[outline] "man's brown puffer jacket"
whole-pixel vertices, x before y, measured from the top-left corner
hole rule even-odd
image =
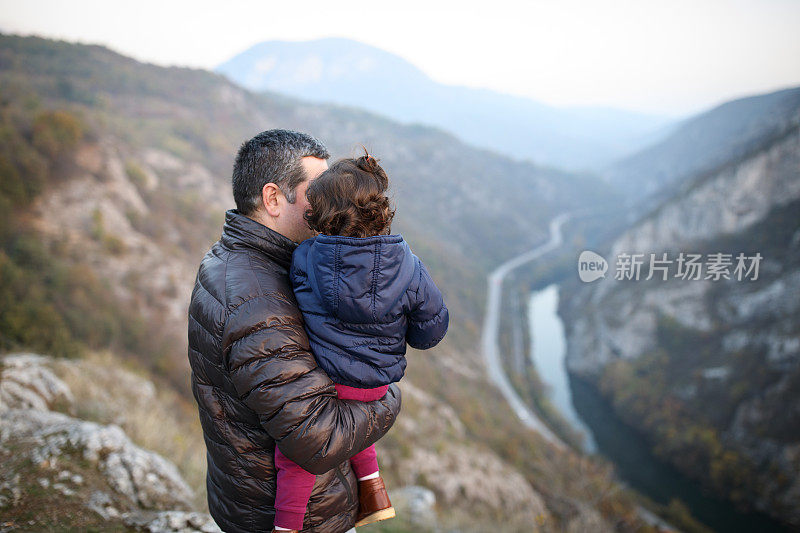
[[[304,532],[344,532],[354,525],[358,504],[356,480],[347,459],[379,439],[390,429],[400,408],[400,392],[393,384],[384,399],[368,403],[338,400],[332,381],[315,363],[287,275],[295,243],[234,210],[228,210],[221,239],[213,245],[201,263],[189,307],[188,354],[192,370],[191,385],[197,402],[207,450],[207,483],[209,511],[220,527],[227,532],[265,532],[273,527],[276,474],[273,449],[277,443],[283,454],[317,477],[304,524]]]

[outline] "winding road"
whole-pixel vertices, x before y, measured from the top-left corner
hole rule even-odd
[[[562,245],[561,227],[573,214],[566,213],[556,216],[550,223],[550,239],[545,243],[529,251],[519,255],[503,263],[488,275],[488,289],[487,306],[482,335],[482,348],[489,378],[499,389],[522,423],[539,434],[559,449],[566,449],[566,445],[522,400],[512,386],[503,368],[498,342],[503,279],[513,270],[542,256]]]
[[[503,263],[488,275],[488,289],[487,307],[482,336],[482,347],[489,377],[497,386],[522,423],[538,433],[555,447],[562,450],[567,449],[567,445],[526,405],[515,391],[502,367],[498,342],[502,287],[504,279],[511,271],[544,255],[560,246],[563,241],[561,228],[566,221],[580,215],[577,211],[556,216],[550,223],[550,239],[545,243],[529,251],[519,255]],[[636,509],[640,518],[650,525],[669,531],[678,531],[675,527],[641,505],[637,505]]]

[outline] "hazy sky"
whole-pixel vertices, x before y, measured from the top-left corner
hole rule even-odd
[[[800,84],[800,1],[768,0],[573,1],[565,0],[518,2],[490,0],[479,3],[406,0],[389,6],[374,1],[228,1],[140,0],[134,1],[0,0],[0,30],[102,44],[140,60],[161,64],[211,68],[252,45],[265,40],[303,40],[334,36],[356,39],[400,55],[440,82],[488,88],[530,97],[555,105],[604,105],[668,114],[690,113],[734,97]]]

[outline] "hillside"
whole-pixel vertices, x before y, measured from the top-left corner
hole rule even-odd
[[[216,70],[242,86],[254,91],[273,91],[316,102],[333,103],[367,109],[405,123],[418,123],[437,126],[476,146],[489,148],[511,157],[569,169],[599,168],[662,136],[670,119],[616,109],[594,107],[558,108],[529,99],[482,89],[446,85],[434,81],[416,67],[398,56],[358,42],[339,38],[329,38],[303,42],[268,41],[256,45],[220,65]]]
[[[610,262],[607,277],[590,286],[574,282],[567,286],[560,311],[566,322],[568,341],[567,365],[573,374],[596,385],[624,420],[644,433],[656,453],[708,488],[746,508],[761,510],[796,528],[800,523],[800,486],[797,475],[800,470],[800,387],[800,217],[800,125],[800,99],[794,107],[752,123],[791,124],[784,129],[760,128],[763,138],[749,138],[750,150],[686,180],[680,191],[613,241],[601,254]],[[717,280],[705,269],[698,280],[676,279],[678,265],[674,262],[680,253],[731,254],[729,271]],[[620,253],[645,253],[640,281],[614,279],[615,264]],[[737,254],[762,255],[757,279],[736,279]],[[650,252],[658,258],[666,251],[672,261],[666,282],[659,273],[646,282]],[[710,162],[739,145],[731,142],[707,153]],[[800,90],[765,96],[766,101],[797,99]],[[655,169],[662,160],[653,159]]]
[[[59,203],[60,220],[42,220],[38,229],[65,242],[86,235],[105,238],[85,239],[87,257],[103,263],[104,276],[114,276],[116,292],[125,293],[124,270],[135,267],[150,273],[154,267],[164,274],[127,281],[148,284],[173,304],[179,296],[165,294],[176,289],[179,264],[191,270],[218,233],[223,210],[232,206],[229,184],[230,166],[239,143],[263,129],[277,125],[307,131],[324,141],[336,156],[354,154],[363,142],[378,156],[391,177],[398,208],[396,226],[434,271],[441,271],[444,262],[461,273],[442,279],[447,295],[463,312],[456,320],[456,328],[478,320],[483,287],[481,274],[498,260],[525,249],[545,237],[546,221],[555,213],[607,195],[592,179],[516,162],[466,146],[437,130],[404,126],[361,112],[295,103],[284,98],[253,95],[209,73],[184,69],[164,69],[140,64],[98,47],[61,47],[45,41],[3,37],[0,62],[8,127],[24,131],[36,120],[45,121],[45,109],[68,109],[84,130],[87,142],[66,148],[76,155],[75,165],[59,170],[85,178],[84,182],[71,179],[58,198],[42,197],[39,212],[46,212],[51,204]],[[168,243],[176,249],[167,257],[144,253],[141,262],[155,256],[153,264],[132,265],[127,255],[106,253],[116,237],[133,239],[131,251]],[[92,191],[90,175],[106,185]],[[173,318],[181,318],[179,307],[171,307]],[[90,209],[87,194],[98,194]],[[92,241],[103,241],[92,249]]]
[[[557,212],[612,197],[589,178],[517,162],[467,146],[440,131],[395,123],[364,112],[300,103],[284,97],[252,94],[213,74],[198,70],[160,68],[136,62],[99,47],[74,45],[34,38],[2,36],[0,42],[1,159],[0,346],[4,350],[31,350],[91,363],[99,352],[139,368],[159,391],[175,390],[169,401],[185,430],[179,438],[165,434],[159,451],[174,461],[196,495],[194,510],[203,503],[204,449],[189,388],[186,355],[186,307],[199,260],[219,234],[223,210],[232,206],[228,173],[238,144],[264,128],[287,127],[318,135],[338,156],[353,153],[364,143],[379,157],[390,175],[398,210],[396,227],[429,266],[451,309],[451,330],[444,344],[429,353],[410,352],[402,413],[394,429],[378,444],[387,478],[392,487],[413,486],[435,498],[436,524],[465,531],[482,531],[501,518],[508,531],[552,530],[643,530],[635,498],[617,484],[609,467],[569,451],[558,452],[520,426],[498,392],[487,383],[477,348],[487,269],[503,258],[523,250],[544,238],[547,220]],[[131,434],[137,446],[155,447],[144,435]],[[433,529],[433,522],[411,526],[399,520],[397,528]]]
[[[656,194],[662,202],[682,187],[684,181],[690,184],[697,175],[713,171],[733,158],[760,151],[800,123],[800,88],[792,88],[765,94],[757,95],[724,103],[708,111],[691,117],[677,125],[669,136],[653,145],[615,163],[603,172],[603,176],[613,185],[634,200]]]

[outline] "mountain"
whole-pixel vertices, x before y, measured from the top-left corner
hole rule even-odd
[[[761,151],[765,145],[780,137],[800,123],[800,87],[739,99],[722,104],[708,111],[691,117],[678,124],[666,138],[612,165],[603,172],[603,176],[613,185],[634,199],[658,194],[663,199],[669,196],[687,180],[690,186],[692,178],[708,172],[736,157]]]
[[[104,424],[121,423],[135,445],[154,449],[172,461],[201,502],[204,494],[204,446],[188,381],[185,338],[188,300],[199,260],[220,234],[224,209],[231,208],[230,171],[238,145],[259,131],[277,127],[300,129],[321,138],[336,156],[358,153],[362,142],[380,159],[390,177],[397,210],[396,227],[425,262],[445,295],[451,314],[451,328],[443,344],[426,353],[409,350],[407,375],[401,382],[403,409],[395,427],[378,444],[389,488],[410,487],[409,496],[428,501],[422,522],[387,524],[399,531],[437,530],[486,531],[501,520],[505,531],[557,530],[650,531],[635,496],[617,483],[609,466],[570,450],[558,450],[521,425],[497,389],[490,385],[477,349],[486,290],[485,275],[493,265],[545,239],[548,219],[555,213],[615,198],[591,177],[536,166],[473,148],[436,129],[397,123],[364,111],[304,103],[283,96],[250,93],[213,72],[145,65],[100,47],[4,35],[0,40],[0,351],[34,351],[85,364],[77,377],[92,385],[92,403],[75,415]],[[147,410],[127,398],[122,377],[103,378],[105,368],[129,365],[156,388],[152,412],[158,420],[145,432],[135,421]],[[2,462],[0,478],[20,480],[31,491],[40,475],[34,464]],[[44,515],[31,517],[31,531],[52,527]],[[59,528],[85,529],[66,514]],[[76,503],[69,495],[49,493],[58,502]],[[197,500],[189,510],[204,511]]]
[[[599,167],[632,152],[645,143],[662,136],[671,119],[616,109],[593,107],[556,108],[528,99],[487,90],[440,84],[400,57],[364,44],[341,38],[330,38],[303,42],[268,41],[256,45],[220,65],[216,70],[244,87],[254,91],[273,91],[316,102],[327,102],[367,109],[405,123],[416,122],[440,127],[476,146],[489,148],[517,159],[530,159],[542,164],[577,170]]]
[[[560,310],[565,320],[568,341],[567,364],[572,374],[597,386],[625,421],[645,434],[656,453],[717,494],[769,514],[796,529],[800,524],[800,312],[800,89],[795,89],[732,102],[691,120],[679,129],[688,138],[674,137],[630,160],[629,168],[639,167],[642,182],[671,190],[671,196],[613,240],[602,254],[610,262],[607,277],[589,285],[572,280],[566,287]],[[640,280],[616,279],[616,266],[622,254],[645,253]],[[676,278],[680,253],[700,253],[704,269],[697,280]],[[761,255],[758,271],[740,277],[735,273],[739,253],[749,259]],[[660,270],[647,282],[651,253],[672,261],[665,281]],[[718,276],[707,266],[716,256],[720,261],[724,275]]]

